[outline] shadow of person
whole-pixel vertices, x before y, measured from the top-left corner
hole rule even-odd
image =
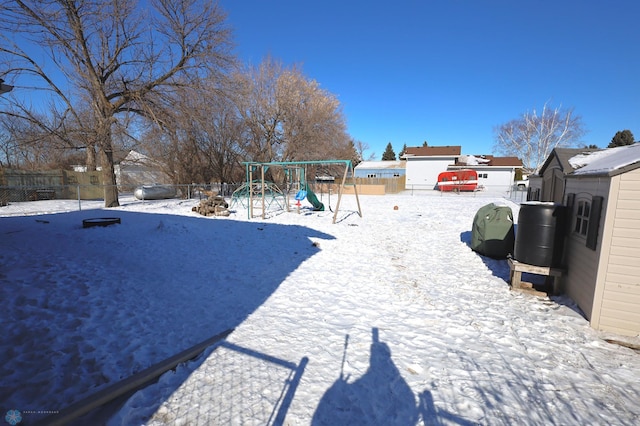
[[[401,375],[391,358],[391,352],[387,344],[380,342],[377,328],[372,328],[372,339],[369,368],[363,376],[349,384],[349,377],[344,377],[342,370],[339,378],[325,393],[321,399],[312,419],[312,425],[413,425],[417,423],[420,415],[413,392]],[[348,343],[348,334],[345,339],[345,356]]]

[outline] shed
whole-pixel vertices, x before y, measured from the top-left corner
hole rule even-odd
[[[563,283],[564,292],[579,305],[593,328],[625,335],[635,336],[640,334],[640,142],[632,145],[576,154],[566,160],[574,170],[564,176],[564,202],[568,206],[571,215],[565,243],[565,263],[567,270]]]
[[[568,161],[574,156],[598,151],[597,149],[579,148],[554,148],[543,164],[535,175],[529,176],[528,200],[562,203],[564,199],[564,177],[568,174],[573,172],[576,168]]]

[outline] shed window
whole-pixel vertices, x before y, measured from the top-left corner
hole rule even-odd
[[[575,225],[573,229],[575,234],[586,237],[586,246],[592,250],[596,250],[598,241],[599,226],[604,198],[600,196],[594,196],[589,200],[579,200],[576,205]]]
[[[589,221],[591,206],[590,202],[582,200],[577,203],[576,217],[575,221],[574,232],[578,234],[586,237],[589,227]]]

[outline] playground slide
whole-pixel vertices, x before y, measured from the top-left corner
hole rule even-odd
[[[312,192],[310,188],[306,187],[307,193],[307,200],[311,203],[314,208],[314,211],[324,211],[324,204],[318,200],[318,199],[314,192]]]

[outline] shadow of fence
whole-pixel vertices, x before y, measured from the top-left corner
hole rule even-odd
[[[144,423],[177,424],[229,424],[282,425],[300,382],[308,361],[307,357],[301,358],[297,363],[279,358],[245,347],[224,341],[195,362],[185,365],[178,375],[182,380],[171,375],[163,376],[159,382],[134,394],[108,424],[140,424]]]

